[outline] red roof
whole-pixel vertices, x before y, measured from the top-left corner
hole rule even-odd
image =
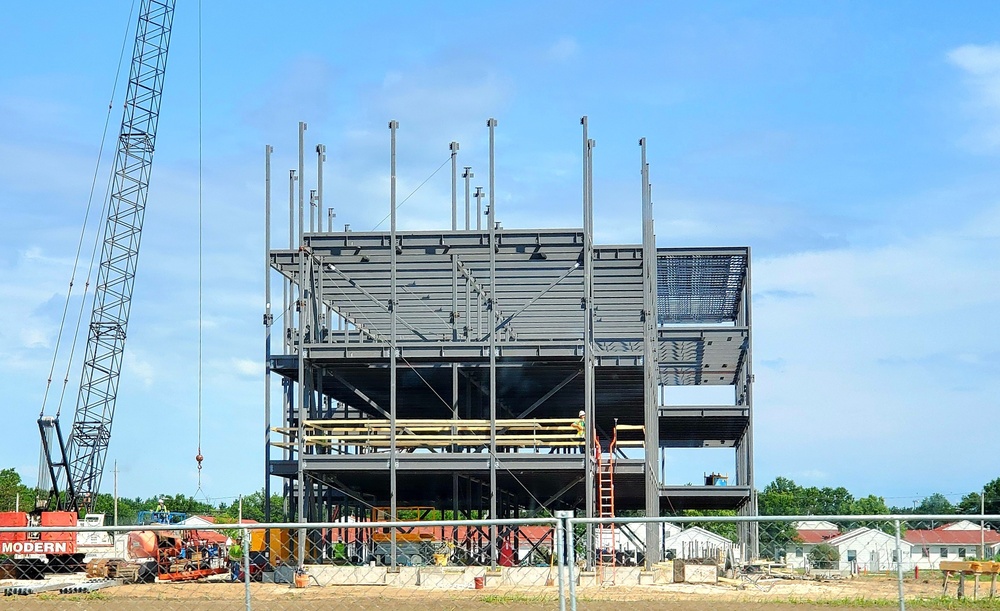
[[[806,529],[802,530],[797,530],[797,542],[808,544],[818,544],[840,535],[839,530],[833,529]]]
[[[995,544],[1000,543],[1000,533],[986,528],[985,532],[978,530],[944,530],[940,528],[930,530],[909,530],[905,532],[904,538],[909,543],[917,545],[942,544],[949,545],[979,545],[984,539],[986,544]]]

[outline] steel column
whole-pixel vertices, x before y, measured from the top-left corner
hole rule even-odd
[[[590,169],[592,149],[588,134],[588,117],[581,117],[583,145],[582,197],[583,201],[584,267],[584,297],[585,309],[584,332],[584,382],[585,444],[585,516],[589,518],[595,517],[595,485],[592,458],[598,450],[594,445],[595,418],[594,409],[593,328],[592,279],[593,267],[592,223]],[[593,523],[586,526],[587,535],[586,560],[588,568],[592,566],[594,561]]]
[[[647,517],[657,517],[659,513],[659,482],[657,476],[657,468],[659,448],[658,415],[657,403],[658,389],[656,289],[656,249],[648,165],[646,161],[646,142],[644,137],[640,142],[641,151],[642,195],[644,307],[644,350],[643,355],[644,371],[645,481],[645,508]],[[660,558],[659,531],[654,528],[646,528],[646,567],[649,571]]]
[[[450,143],[449,148],[451,155],[451,174],[452,178],[451,187],[451,202],[452,206],[451,227],[452,231],[457,230],[457,153],[459,149],[459,143],[454,141]]]
[[[490,256],[490,306],[491,328],[496,324],[496,313],[499,287],[496,276],[496,252],[497,248],[495,214],[494,151],[495,138],[493,134],[498,121],[491,117],[487,123],[489,130],[489,199],[488,213]],[[497,519],[497,495],[496,416],[497,393],[496,374],[496,333],[491,331],[489,345],[489,385],[490,435],[490,519]],[[497,564],[497,530],[495,525],[491,525],[490,532],[491,567],[495,569]]]
[[[396,132],[399,123],[394,120],[389,122],[391,142],[390,165],[390,300],[389,307],[391,311],[390,334],[390,451],[389,459],[390,469],[390,512],[392,521],[397,520],[397,472],[396,439],[397,391],[397,292],[397,272],[396,197]],[[391,566],[394,570],[397,565],[397,543],[396,530],[394,527],[391,531]]]
[[[271,371],[270,367],[271,347],[271,326],[273,322],[273,316],[271,312],[271,276],[270,259],[271,229],[271,155],[273,151],[273,146],[265,145],[265,253],[265,310],[263,318],[265,329],[264,405],[264,470],[264,522],[271,522],[270,453],[271,404]]]

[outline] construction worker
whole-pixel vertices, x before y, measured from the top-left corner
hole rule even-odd
[[[241,544],[237,541],[233,541],[228,550],[228,556],[230,563],[232,581],[240,581],[241,565],[243,554],[243,549]]]
[[[154,521],[160,523],[169,523],[169,513],[163,498],[159,498],[157,506],[154,515]]]
[[[585,411],[581,410],[578,415],[578,419],[571,424],[571,427],[576,431],[577,437],[583,437],[585,433],[586,426],[585,419]]]

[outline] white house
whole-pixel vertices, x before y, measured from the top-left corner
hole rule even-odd
[[[662,546],[665,551],[665,557],[670,558],[688,559],[708,557],[716,558],[730,550],[735,550],[735,543],[727,538],[697,526],[692,526],[675,534],[664,538]]]
[[[861,527],[825,541],[839,551],[838,569],[859,572],[876,572],[894,569],[898,560],[895,534],[889,534],[880,530],[865,527]],[[900,541],[904,561],[909,556],[910,546],[906,541]]]
[[[647,526],[659,530],[659,538],[662,542],[680,533],[682,529],[675,523],[659,523],[655,524],[639,523],[615,524],[613,541],[610,529],[606,529],[602,535],[598,535],[599,530],[595,525],[595,536],[598,536],[598,548],[607,550],[613,548],[626,558],[637,561],[641,552],[645,549],[646,533]]]
[[[906,531],[904,536],[910,547],[909,567],[937,569],[941,560],[963,560],[967,558],[977,558],[994,556],[1000,552],[1000,533],[988,527],[981,529],[979,524],[965,520],[930,529],[915,529]]]
[[[808,553],[820,544],[828,544],[837,550],[839,558],[830,569],[857,572],[875,572],[895,569],[897,560],[895,536],[876,529],[861,527],[842,534],[838,531],[836,525],[829,522],[815,521],[808,523],[796,523],[798,535],[796,540],[788,545],[785,563],[791,568],[806,569],[823,567],[811,567]],[[909,556],[910,544],[901,540],[904,564]]]
[[[785,550],[785,563],[791,568],[798,568],[805,569],[809,567],[808,554],[816,545],[823,543],[840,535],[840,531],[837,525],[828,521],[816,520],[793,522],[797,534],[793,541],[789,543]]]

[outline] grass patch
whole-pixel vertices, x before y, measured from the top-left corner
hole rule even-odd
[[[551,602],[557,599],[549,595],[530,595],[513,593],[511,594],[490,594],[484,595],[478,599],[485,603],[498,604]]]
[[[791,597],[786,599],[773,599],[768,602],[810,606],[817,607],[846,608],[899,608],[899,601],[895,598],[881,598],[849,597],[830,599],[820,599]],[[977,609],[1000,610],[1000,598],[974,600],[970,598],[960,599],[945,596],[930,598],[906,598],[906,605],[907,609]]]
[[[107,594],[97,591],[88,593],[78,594],[41,593],[37,595],[39,600],[52,600],[75,601],[100,601],[109,600],[110,598]]]

